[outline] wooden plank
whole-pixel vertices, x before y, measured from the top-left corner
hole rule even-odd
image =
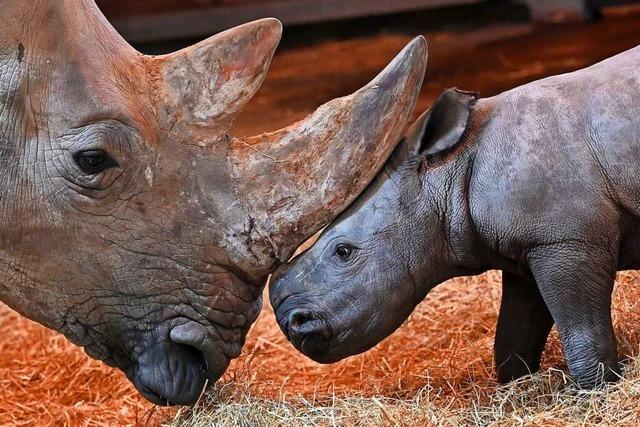
[[[117,18],[160,14],[188,10],[196,10],[220,7],[234,7],[268,3],[283,0],[155,0],[151,1],[147,0],[95,0],[103,12],[111,19]]]
[[[640,0],[518,0],[526,3],[530,10],[533,21],[545,23],[564,23],[590,21],[598,17],[602,8],[606,7],[627,5],[640,3]]]
[[[592,4],[596,7],[618,6],[635,4],[640,3],[640,0],[591,0]]]
[[[531,12],[533,20],[537,22],[555,23],[578,22],[587,21],[592,19],[596,16],[596,11],[591,0],[525,0]]]
[[[148,15],[122,17],[112,19],[113,24],[123,36],[132,42],[139,43],[191,38],[212,34],[243,23],[266,17],[275,17],[281,20],[285,25],[314,23],[325,21],[380,15],[447,6],[477,3],[485,0],[281,0],[247,4],[243,2],[236,6],[230,5],[187,10],[175,10],[171,12]],[[108,10],[106,3],[103,7]]]

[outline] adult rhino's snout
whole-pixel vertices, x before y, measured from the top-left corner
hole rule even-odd
[[[161,405],[189,405],[195,403],[205,386],[207,378],[207,365],[201,352],[194,347],[170,342],[159,342],[147,348],[139,358],[136,372],[133,381],[136,387],[143,396],[153,403]]]

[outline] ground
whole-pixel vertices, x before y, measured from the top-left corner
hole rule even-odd
[[[492,344],[500,298],[500,272],[490,272],[481,276],[451,280],[431,293],[400,330],[370,352],[333,365],[319,365],[298,354],[280,333],[268,304],[251,331],[245,349],[212,395],[204,396],[196,411],[156,408],[142,400],[121,373],[93,361],[59,335],[40,327],[0,305],[0,425],[107,425],[171,423],[179,424],[276,425],[326,425],[501,424],[640,424],[640,273],[619,273],[615,294],[614,313],[620,355],[625,361],[625,380],[596,393],[580,393],[571,388],[556,332],[552,332],[543,361],[543,373],[503,388],[496,385],[492,362]],[[430,44],[429,70],[416,115],[423,111],[444,88],[455,86],[488,96],[541,77],[582,68],[640,43],[640,10],[627,8],[608,11],[602,21],[592,24],[535,28],[524,24],[502,25],[475,31],[427,34]],[[367,82],[410,40],[409,36],[388,34],[346,41],[324,42],[315,46],[291,48],[278,55],[265,85],[235,124],[235,134],[251,134],[280,127],[305,116],[323,101],[350,93]]]

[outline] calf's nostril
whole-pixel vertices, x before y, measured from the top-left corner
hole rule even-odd
[[[302,309],[295,309],[289,314],[288,319],[289,326],[293,331],[297,331],[303,325],[307,322],[313,319],[313,315],[310,310]]]
[[[287,320],[288,321],[287,334],[294,344],[298,343],[300,339],[313,336],[327,340],[331,337],[331,331],[327,322],[323,320],[311,311],[306,309],[295,309],[288,315]]]
[[[283,328],[290,342],[299,350],[311,358],[320,357],[328,351],[330,341],[332,336],[332,332],[329,323],[323,319],[322,313],[314,312],[310,310],[297,308],[291,311],[286,316],[286,329]]]

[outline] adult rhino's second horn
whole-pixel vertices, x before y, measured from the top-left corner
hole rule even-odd
[[[173,136],[185,143],[202,146],[220,143],[239,112],[260,88],[267,74],[274,54],[282,35],[282,25],[277,19],[267,18],[241,25],[215,35],[197,44],[167,55],[146,58],[147,69],[152,76],[153,94],[156,98],[156,103],[165,107],[158,110],[160,122],[170,127]]]
[[[264,256],[276,262],[285,262],[297,247],[348,206],[373,179],[397,144],[414,108],[424,77],[427,61],[427,43],[423,37],[417,37],[404,48],[385,70],[380,73],[372,82],[352,95],[332,101],[322,106],[305,119],[285,129],[249,139],[233,140],[230,158],[234,183],[238,197],[248,211],[263,241],[254,243]]]

